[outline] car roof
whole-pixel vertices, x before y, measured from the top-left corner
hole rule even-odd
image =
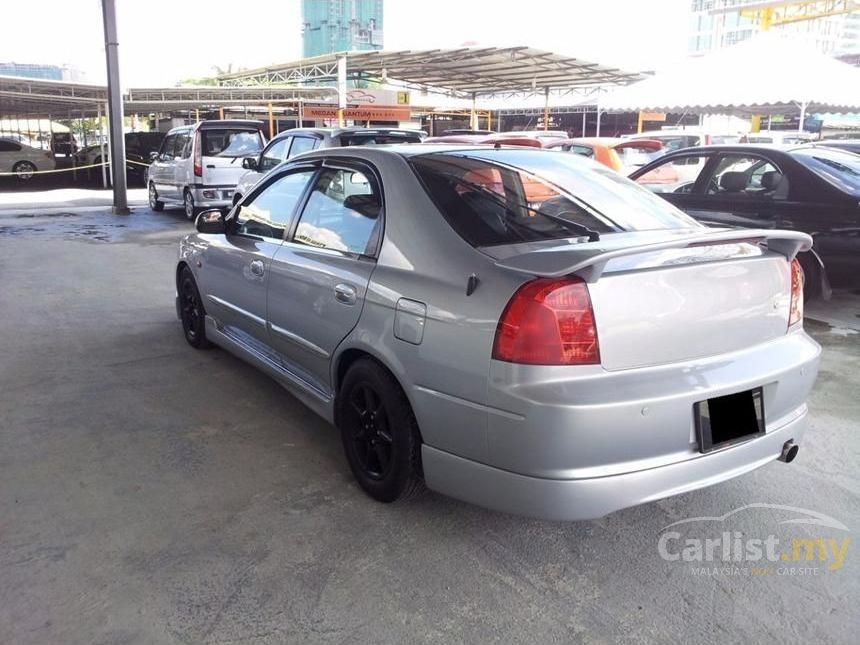
[[[297,134],[309,134],[323,136],[328,135],[332,137],[341,136],[347,134],[388,134],[393,133],[407,135],[414,135],[423,136],[426,134],[422,130],[393,127],[370,127],[353,126],[340,128],[334,127],[311,127],[291,128],[278,133],[275,138],[290,136]]]
[[[419,145],[402,143],[368,146],[356,146],[318,149],[312,152],[303,153],[302,158],[312,155],[340,156],[371,150],[386,154],[392,154],[404,157],[412,157],[443,153],[464,153],[475,152],[486,153],[493,150],[510,150],[540,154],[546,154],[548,150],[541,148],[511,145],[502,145],[497,147],[485,144],[481,145],[441,143],[423,143]]]
[[[794,144],[778,144],[756,143],[738,143],[736,144],[714,144],[703,146],[695,146],[679,149],[666,154],[660,159],[664,159],[669,156],[675,156],[681,154],[700,154],[710,152],[775,152],[786,153],[805,146]]]

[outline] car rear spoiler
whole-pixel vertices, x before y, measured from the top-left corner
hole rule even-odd
[[[763,229],[733,229],[729,230],[714,230],[670,236],[655,242],[633,243],[626,237],[613,242],[612,235],[598,242],[572,244],[533,251],[501,259],[496,262],[497,266],[532,275],[548,277],[557,277],[574,274],[589,282],[597,281],[610,261],[617,258],[663,250],[737,243],[749,243],[758,244],[791,260],[800,252],[809,250],[812,246],[812,238],[807,234],[795,231]]]

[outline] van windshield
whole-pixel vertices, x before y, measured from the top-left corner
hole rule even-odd
[[[202,155],[209,157],[241,157],[251,155],[260,151],[263,146],[262,138],[259,131],[242,129],[202,129],[201,134]]]

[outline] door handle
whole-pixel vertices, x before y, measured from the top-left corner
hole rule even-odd
[[[335,295],[335,299],[340,302],[346,304],[351,305],[355,304],[357,297],[355,288],[347,284],[340,283],[334,287]]]
[[[256,276],[260,277],[264,275],[264,265],[262,261],[258,260],[254,260],[249,265],[251,273]]]

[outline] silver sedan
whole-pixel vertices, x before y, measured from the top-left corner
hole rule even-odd
[[[493,509],[550,519],[583,519],[720,482],[776,460],[793,460],[807,422],[806,398],[816,378],[820,349],[802,328],[802,273],[794,256],[812,245],[809,236],[794,231],[706,229],[658,197],[584,158],[542,150],[415,145],[319,150],[273,169],[226,216],[210,210],[197,217],[197,232],[182,240],[176,274],[178,311],[187,341],[196,349],[216,344],[263,370],[339,429],[348,462],[360,486],[375,499],[389,503],[424,487]]]

